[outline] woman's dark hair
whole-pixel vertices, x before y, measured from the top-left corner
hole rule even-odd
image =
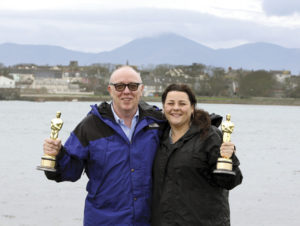
[[[162,95],[162,102],[164,106],[166,99],[168,93],[172,91],[185,92],[188,96],[189,100],[191,104],[194,108],[194,113],[191,117],[191,120],[192,124],[199,125],[199,126],[203,131],[204,136],[206,136],[210,127],[211,123],[210,117],[208,113],[209,112],[204,111],[204,110],[196,108],[197,102],[196,96],[189,86],[188,86],[184,84],[170,84],[164,91]]]

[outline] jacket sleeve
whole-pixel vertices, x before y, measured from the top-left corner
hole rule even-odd
[[[47,178],[51,180],[55,180],[57,182],[66,181],[70,181],[74,182],[80,178],[85,167],[88,155],[88,146],[83,146],[73,131],[65,144],[60,151],[60,152],[56,159],[56,172],[45,172]]]
[[[242,183],[243,177],[241,171],[239,167],[239,161],[235,154],[232,156],[233,166],[233,171],[235,174],[236,175],[227,174],[223,174],[217,173],[219,174],[212,173],[212,177],[215,183],[219,186],[229,190],[233,189],[233,188]]]
[[[222,156],[220,156],[220,147],[222,142],[222,138],[221,138],[217,128],[214,129],[214,133],[210,136],[206,142],[207,146],[208,155],[209,173],[209,177],[208,177],[211,183],[216,186],[224,188],[228,190],[230,190],[242,183],[243,177],[241,171],[239,167],[240,164],[238,159],[236,155],[234,153],[232,157],[234,175],[230,174],[222,174],[218,173],[218,174],[212,172],[216,169],[217,159]]]

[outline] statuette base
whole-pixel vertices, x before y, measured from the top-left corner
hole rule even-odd
[[[40,170],[54,172],[56,171],[55,167],[56,163],[56,158],[53,156],[48,155],[44,155],[43,157],[42,155],[41,161],[41,165],[36,167],[38,168],[36,169]]]
[[[217,169],[213,171],[213,173],[217,174],[221,174],[234,175],[232,176],[236,175],[235,172],[228,170]]]
[[[37,168],[35,169],[39,170],[52,172],[56,172],[56,169],[55,168],[51,168],[47,167],[37,166]]]
[[[212,172],[215,173],[222,174],[226,174],[235,175],[235,172],[232,171],[232,160],[227,158],[218,158],[216,169]]]

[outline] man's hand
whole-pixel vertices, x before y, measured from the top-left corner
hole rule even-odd
[[[62,145],[60,139],[53,140],[53,139],[48,138],[44,140],[43,149],[45,154],[48,155],[52,156],[56,156],[58,155]]]
[[[220,155],[225,158],[231,158],[232,155],[235,151],[235,145],[233,143],[229,142],[226,142],[222,143],[222,144],[220,148]]]

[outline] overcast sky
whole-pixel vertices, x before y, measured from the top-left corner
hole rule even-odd
[[[224,48],[233,47],[241,44],[257,42],[267,42],[291,48],[300,48],[300,0],[126,0],[0,0],[0,44],[8,42],[22,44],[37,44],[56,45],[70,49],[91,52],[109,51],[137,38],[172,32],[185,37],[212,48]]]

